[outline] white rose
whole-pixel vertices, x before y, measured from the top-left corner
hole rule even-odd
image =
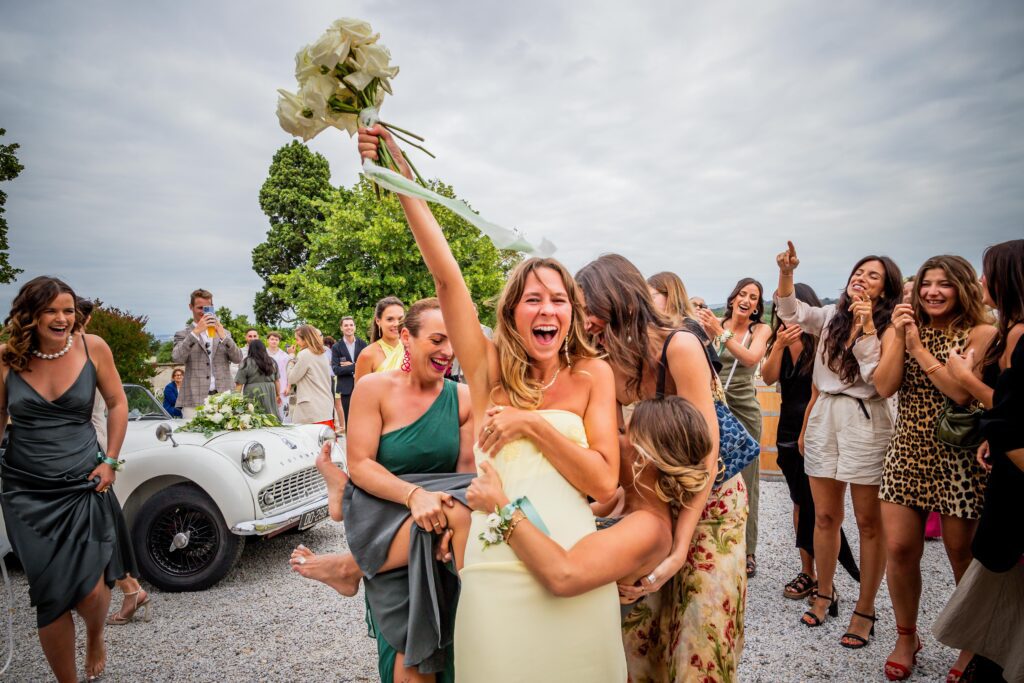
[[[214,412],[208,416],[208,419],[215,424],[219,424],[223,421],[224,417],[220,412]]]
[[[368,22],[362,20],[350,18],[340,18],[331,24],[331,29],[336,31],[349,40],[352,46],[368,44],[375,42],[379,38],[379,34],[373,34],[371,26]]]
[[[348,57],[352,44],[350,39],[347,35],[332,27],[327,30],[318,40],[307,47],[312,64],[333,70],[338,63],[343,61]]]
[[[313,111],[313,118],[324,119],[329,111],[328,102],[336,93],[339,89],[340,85],[336,78],[332,76],[318,75],[308,79],[299,90],[298,96],[302,101],[305,110]]]
[[[498,527],[501,523],[501,517],[496,513],[490,513],[486,519],[486,523],[487,527],[493,529]]]
[[[343,79],[357,90],[362,91],[374,77],[380,79],[382,88],[390,94],[391,90],[389,80],[398,75],[399,67],[390,65],[390,51],[382,45],[372,44],[358,47],[353,50],[353,59],[351,60],[357,70]]]
[[[249,403],[246,408],[247,412],[251,414],[255,412],[255,407],[253,403]]]
[[[309,50],[309,46],[305,46],[296,53],[295,62],[295,76],[297,81],[301,84],[305,82],[309,77],[322,74],[322,68],[313,62]]]
[[[496,529],[490,529],[490,528],[483,532],[484,540],[488,543],[492,544],[496,544],[500,542],[502,537],[501,536]]]
[[[312,110],[307,110],[303,102],[298,96],[283,89],[279,89],[279,97],[277,113],[281,127],[290,134],[308,141],[326,128],[326,122],[314,116]]]
[[[252,423],[253,416],[249,414],[244,414],[238,419],[243,426],[243,428],[249,428]]]

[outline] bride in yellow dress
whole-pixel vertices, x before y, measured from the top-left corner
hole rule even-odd
[[[614,379],[610,368],[586,341],[583,297],[568,271],[554,259],[529,258],[514,268],[500,297],[493,343],[482,333],[470,293],[441,230],[425,202],[397,194],[427,267],[433,276],[445,323],[471,392],[474,424],[479,426],[477,463],[488,459],[500,475],[509,499],[526,498],[552,539],[567,549],[596,528],[586,497],[609,500],[617,491],[619,466]],[[463,587],[455,619],[455,680],[475,683],[587,681],[593,683],[622,683],[627,677],[616,586],[610,583],[578,596],[557,598],[548,593],[504,544],[486,546],[479,538],[486,528],[486,515],[475,511],[461,575]],[[400,151],[387,132],[375,127],[359,131],[361,156],[375,160],[380,135],[407,178],[412,175]],[[434,531],[443,534],[445,524],[439,524]]]

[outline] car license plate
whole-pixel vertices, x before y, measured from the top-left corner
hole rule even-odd
[[[328,506],[324,506],[305,512],[301,517],[297,529],[299,531],[305,530],[328,518]]]

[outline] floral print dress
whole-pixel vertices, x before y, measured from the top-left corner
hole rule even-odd
[[[623,621],[623,636],[630,683],[723,683],[736,681],[744,634],[743,622],[747,582],[745,570],[746,553],[744,537],[747,513],[747,492],[741,476],[737,475],[712,491],[695,531],[686,562],[680,572],[657,592],[640,601]]]

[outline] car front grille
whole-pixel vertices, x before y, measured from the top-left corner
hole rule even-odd
[[[262,512],[267,515],[293,507],[302,503],[309,499],[326,493],[326,483],[315,466],[305,468],[277,481],[261,490],[259,494],[259,502]]]

